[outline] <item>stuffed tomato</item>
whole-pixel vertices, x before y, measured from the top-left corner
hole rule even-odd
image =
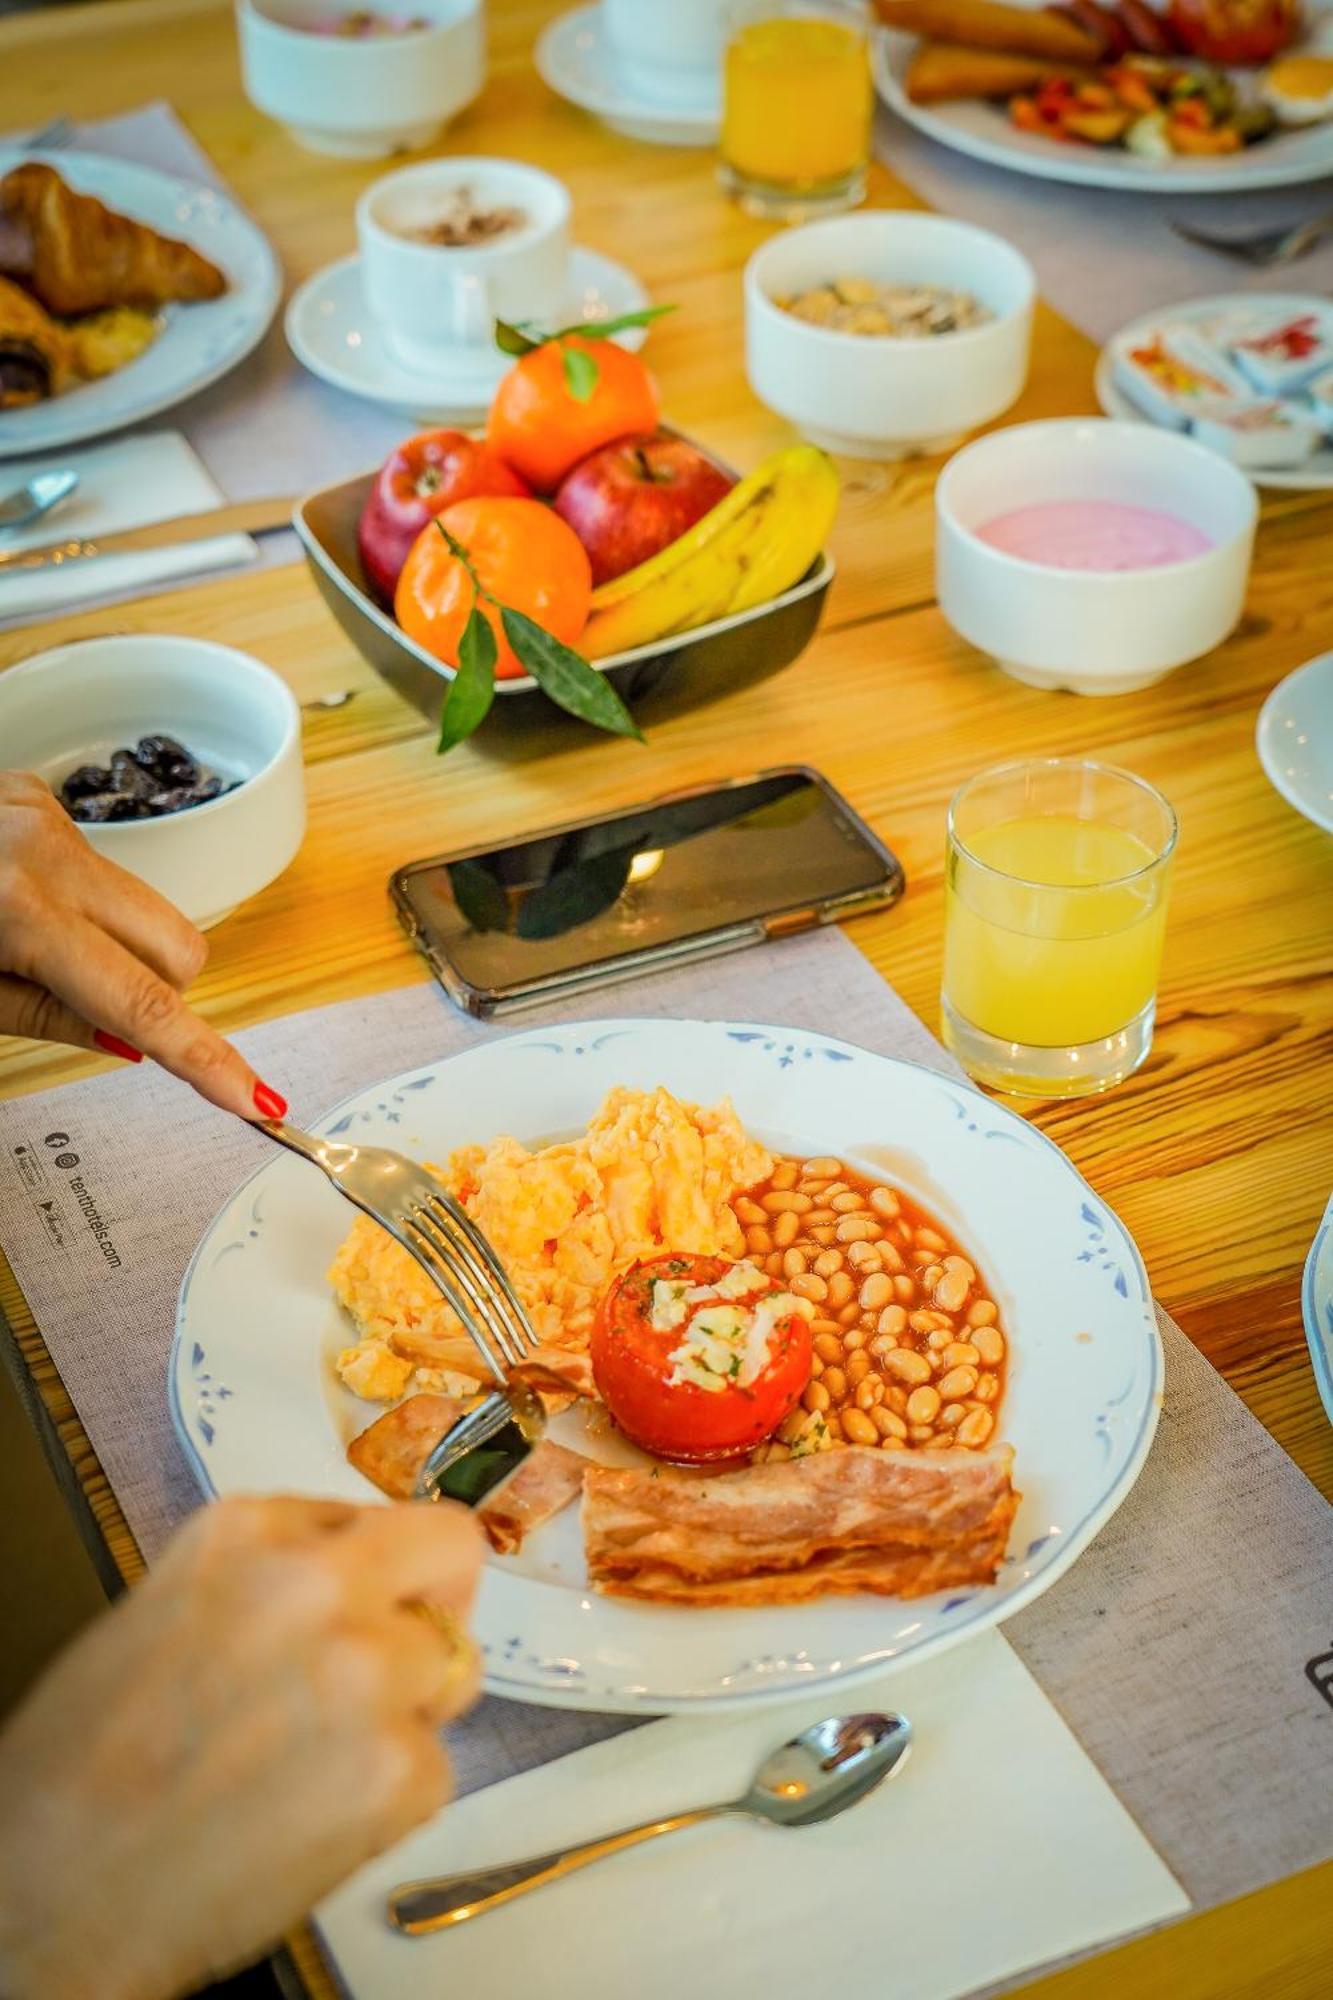
[[[799,1400],[811,1374],[811,1334],[800,1302],[752,1263],[674,1253],[636,1263],[615,1280],[598,1311],[591,1337],[591,1358],[596,1387],[624,1435],[655,1456],[687,1463],[738,1457],[769,1437]]]

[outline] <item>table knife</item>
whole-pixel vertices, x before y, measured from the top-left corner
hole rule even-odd
[[[132,528],[86,537],[73,537],[27,549],[0,550],[0,573],[42,569],[107,554],[147,551],[209,540],[231,534],[261,535],[290,527],[295,498],[290,495],[223,505]]]

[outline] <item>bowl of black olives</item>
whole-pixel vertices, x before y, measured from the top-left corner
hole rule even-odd
[[[209,927],[268,884],[288,865],[304,837],[305,811],[299,708],[285,683],[257,659],[221,644],[170,635],[121,635],[80,641],[34,656],[0,675],[0,760],[7,768],[31,770],[46,780],[93,846],[167,896],[202,928]]]

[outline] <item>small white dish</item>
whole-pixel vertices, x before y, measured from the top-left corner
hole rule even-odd
[[[1177,324],[1201,325],[1244,312],[1253,313],[1258,306],[1284,316],[1314,309],[1325,312],[1328,302],[1307,294],[1263,293],[1213,295],[1146,313],[1123,327],[1103,348],[1096,364],[1095,387],[1098,402],[1106,415],[1117,420],[1151,425],[1155,420],[1127,395],[1115,378],[1115,351],[1123,345],[1141,339],[1168,319]],[[1333,439],[1300,464],[1289,468],[1247,467],[1247,476],[1263,488],[1297,491],[1333,490]]]
[[[398,361],[415,373],[430,373],[437,367],[467,367],[494,354],[494,321],[547,323],[569,289],[571,200],[567,188],[555,177],[520,162],[483,156],[451,157],[407,167],[372,184],[357,202],[356,220],[364,294],[385,345]],[[514,225],[492,239],[466,246],[448,246],[421,240],[414,232],[429,228],[459,200],[476,210],[510,214]]]
[[[166,307],[158,337],[134,360],[107,376],[27,407],[9,410],[0,417],[0,459],[33,455],[87,441],[159,413],[193,395],[231,370],[259,344],[278,310],[282,274],[270,243],[249,216],[218,190],[119,159],[81,151],[59,151],[46,156],[0,148],[0,176],[25,159],[43,158],[77,191],[94,194],[107,205],[192,246],[226,273],[227,291],[217,299]]]
[[[697,109],[681,104],[665,104],[657,98],[628,91],[614,64],[600,7],[595,4],[578,7],[547,25],[536,43],[534,58],[540,76],[557,95],[600,118],[611,129],[630,138],[668,146],[701,147],[713,144],[719,136],[721,120],[720,102]]]
[[[1323,831],[1333,834],[1333,653],[1324,653],[1291,672],[1273,689],[1262,707],[1256,727],[1256,748],[1269,781],[1291,806]]]
[[[1020,396],[1027,376],[1036,285],[1028,260],[1002,238],[966,223],[932,215],[877,211],[846,215],[781,231],[750,256],[744,275],[746,363],[750,384],[761,401],[796,424],[805,436],[835,453],[882,459],[946,450],[971,430],[1001,414]],[[993,318],[955,333],[915,338],[856,335],[812,324],[784,310],[776,300],[845,277],[927,284],[970,293],[990,309]]]
[[[426,146],[479,94],[485,77],[485,28],[482,0],[396,0],[373,11],[425,17],[429,25],[407,33],[361,38],[319,34],[299,24],[318,23],[349,9],[345,0],[237,0],[236,13],[245,93],[254,106],[283,125],[310,151],[347,158],[371,159]]]
[[[997,430],[963,448],[945,467],[936,486],[936,592],[941,611],[954,630],[1016,678],[1032,686],[1095,695],[1126,693],[1149,686],[1173,669],[1210,651],[1231,633],[1243,609],[1258,509],[1254,488],[1237,468],[1177,433],[1077,417],[1030,423]],[[1002,514],[1033,505],[1097,500],[1160,510],[1193,524],[1213,545],[1195,556],[1154,567],[1112,571],[1065,569],[1018,557],[987,544],[975,531]]]
[[[462,424],[481,421],[511,358],[495,348],[470,354],[464,349],[428,376],[405,368],[389,351],[365,301],[359,257],[353,255],[323,269],[297,291],[288,305],[285,322],[287,340],[298,360],[317,377],[346,392],[386,406],[422,422]],[[630,270],[601,254],[575,246],[569,258],[569,290],[555,317],[555,324],[594,322],[641,310],[649,303],[647,293]],[[614,336],[619,344],[636,351],[647,337],[647,329],[635,326]]]
[[[1328,1204],[1306,1260],[1302,1289],[1302,1315],[1318,1392],[1329,1419],[1333,1423],[1333,1196]]]
[[[903,1599],[851,1595],[798,1605],[713,1609],[630,1602],[589,1592],[577,1509],[546,1523],[513,1558],[487,1557],[473,1620],[488,1692],[547,1705],[642,1714],[746,1708],[834,1690],[944,1649],[1015,1614],[1067,1570],[1127,1495],[1146,1459],[1160,1411],[1164,1363],[1145,1270],[1127,1229],[1041,1131],[960,1081],[802,1029],[725,1021],[601,1019],[488,1037],[463,1053],[366,1087],[315,1122],[314,1130],[441,1161],[456,1147],[510,1132],[529,1143],[584,1127],[612,1087],[668,1088],[686,1101],[709,1104],[728,1094],[749,1131],[779,1149],[862,1158],[928,1203],[972,1250],[1003,1308],[1013,1350],[999,1431],[1016,1452],[1014,1479],[1023,1496],[996,1584]],[[200,1242],[182,1285],[168,1381],[174,1424],[203,1491],[283,1492],[374,1503],[379,1497],[346,1461],[346,1443],[380,1413],[334,1381],[331,1364],[348,1330],[323,1276],[351,1221],[345,1201],[302,1161],[276,1154],[226,1202]],[[622,1463],[626,1447],[575,1408],[554,1421],[553,1435],[596,1459]]]
[[[203,764],[233,782],[233,788],[207,803],[156,819],[79,826],[92,847],[163,894],[201,929],[210,928],[277,877],[295,856],[305,832],[305,801],[299,708],[287,684],[258,660],[231,647],[181,635],[137,633],[80,640],[34,655],[0,675],[0,739],[7,764],[36,773],[54,788],[81,763],[105,763],[111,752],[154,732],[173,735]]]

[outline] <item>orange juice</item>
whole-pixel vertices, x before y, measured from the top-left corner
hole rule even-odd
[[[867,40],[859,9],[842,5],[821,12],[817,4],[785,11],[776,3],[769,15],[756,5],[756,17],[740,26],[726,50],[721,151],[726,176],[743,197],[749,190],[859,200],[869,153],[873,98]]]

